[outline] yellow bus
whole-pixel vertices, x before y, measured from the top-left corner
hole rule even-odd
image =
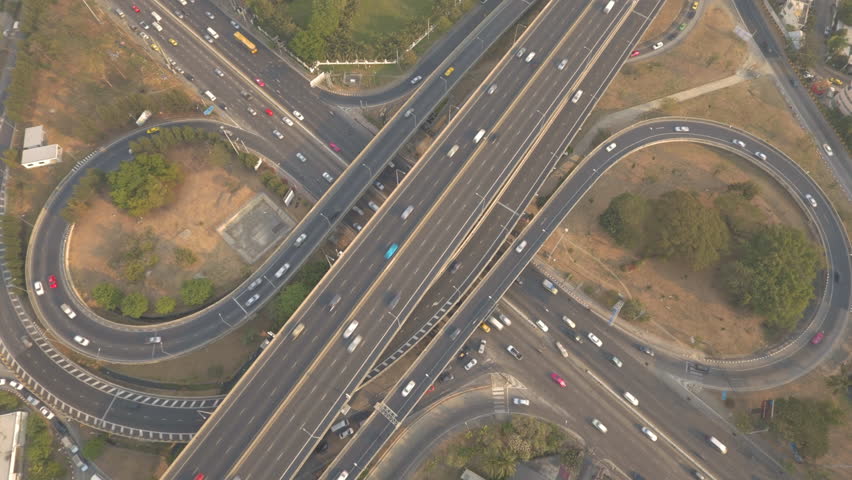
[[[238,31],[234,33],[234,37],[246,47],[252,54],[256,54],[258,50],[257,49],[254,43],[247,39],[241,32]]]

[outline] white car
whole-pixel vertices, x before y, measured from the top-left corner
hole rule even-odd
[[[343,338],[346,339],[350,337],[357,327],[358,327],[359,323],[356,319],[348,325],[343,334]]]
[[[275,274],[275,278],[279,278],[284,275],[285,272],[289,270],[290,266],[289,263],[285,263],[284,265],[277,270]]]
[[[234,20],[230,20],[230,25],[231,23],[232,27],[238,30],[240,29],[240,25],[235,21]]]
[[[535,322],[538,328],[542,330],[543,332],[547,333],[549,330],[548,326],[541,320],[537,319]]]
[[[40,412],[45,416],[47,420],[52,420],[55,416],[56,415],[44,406],[40,407]]]
[[[833,156],[833,151],[831,147],[827,144],[823,144],[823,148],[827,155],[829,156]]]
[[[675,132],[689,132],[690,130],[688,126],[675,126],[674,129]]]
[[[61,304],[60,308],[69,318],[73,319],[76,317],[76,313],[66,304]]]
[[[653,50],[657,50],[663,46],[665,44],[661,41],[656,43],[652,46],[652,48]]]
[[[88,339],[79,335],[75,335],[74,337],[74,341],[83,346],[88,346],[90,342]]]
[[[158,344],[162,343],[162,337],[160,336],[151,336],[153,337],[149,337],[146,341],[147,344]]]
[[[612,356],[611,359],[610,359],[613,364],[619,368],[621,368],[623,365],[622,361],[617,357],[616,356]]]
[[[297,152],[296,155],[299,160],[303,163],[307,162],[306,161],[306,157],[300,152]]]
[[[575,329],[576,329],[576,325],[570,318],[565,315],[563,315],[562,318],[563,320],[570,328]]]
[[[651,441],[656,442],[657,440],[657,435],[651,430],[646,427],[643,426],[641,430]]]
[[[418,76],[420,75],[413,77],[410,82],[413,86],[422,80],[422,76]]]
[[[567,64],[567,59],[563,59],[559,64],[557,67],[557,69],[561,71],[564,70],[564,69]]]
[[[44,294],[43,284],[39,281],[35,281],[33,285],[35,291],[38,296],[40,296]]]
[[[257,115],[257,111],[252,107],[247,107],[247,111],[251,114],[249,115],[255,116]]]
[[[212,20],[215,19],[215,18],[214,14],[209,11],[206,11],[205,14],[208,18]]]
[[[478,360],[474,358],[469,361],[464,367],[465,370],[468,371],[472,368],[479,362],[476,361]]]
[[[496,92],[497,87],[496,83],[494,84],[493,84],[488,88],[487,93],[490,95]]]
[[[23,384],[20,383],[14,380],[12,380],[9,382],[9,386],[15,389],[20,391],[21,390],[24,388]]]
[[[272,131],[273,135],[280,140],[283,140],[284,138],[283,134],[279,131],[276,129]]]
[[[289,126],[293,126],[294,124],[294,122],[288,117],[282,117],[282,121],[287,125]]]
[[[252,305],[259,299],[260,295],[259,292],[248,299],[245,304],[246,307],[250,307]]]
[[[347,480],[349,476],[349,472],[346,470],[344,470],[338,475],[337,480]]]
[[[617,144],[615,143],[611,143],[606,147],[606,151],[609,152],[610,152],[616,148]]]
[[[346,350],[350,353],[354,352],[354,351],[360,344],[362,340],[362,336],[358,335],[353,340],[349,345]]]
[[[522,360],[523,359],[523,355],[512,345],[508,345],[507,347],[507,351],[514,357],[518,360]]]
[[[485,354],[486,344],[487,343],[485,339],[482,339],[478,348],[478,353],[481,354]]]
[[[293,244],[297,247],[301,246],[306,239],[307,236],[306,233],[301,233],[297,238]]]
[[[740,147],[740,148],[744,148],[746,147],[745,143],[741,140],[737,139],[733,139],[732,142],[734,144]]]
[[[527,244],[526,240],[522,240],[517,246],[516,249],[515,249],[517,253],[522,253]]]
[[[765,161],[767,160],[767,156],[763,153],[758,151],[754,153],[755,156],[760,159]]]
[[[323,172],[322,175],[323,179],[324,179],[329,183],[333,183],[334,181],[334,177],[327,172]]]
[[[415,380],[414,382],[413,380],[408,382],[408,383],[403,389],[401,393],[403,397],[407,397],[416,385]]]
[[[639,403],[637,398],[629,392],[625,391],[623,395],[625,399],[635,406],[638,406]]]
[[[817,207],[817,203],[813,196],[810,194],[806,194],[805,197],[808,201],[812,207],[816,208]]]
[[[594,334],[590,332],[589,332],[587,336],[588,339],[594,344],[598,347],[602,347],[602,341]]]
[[[524,398],[516,397],[513,398],[513,403],[514,405],[518,405],[529,406],[530,404],[529,400]]]
[[[304,121],[304,116],[298,111],[294,110],[292,113],[294,117],[301,121]]]
[[[593,418],[591,424],[592,422],[593,426],[603,433],[607,433],[607,427],[598,420],[599,419]]]
[[[262,283],[263,279],[261,278],[257,278],[257,279],[248,285],[247,290],[250,291],[254,289],[260,285]]]
[[[220,77],[224,77],[225,74],[224,73],[220,68],[216,67],[214,70],[215,74]]]

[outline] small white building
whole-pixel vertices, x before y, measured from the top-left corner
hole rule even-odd
[[[28,169],[59,163],[62,159],[62,148],[58,144],[46,145],[45,136],[43,126],[36,126],[25,129],[22,150],[21,165]]]
[[[25,129],[24,134],[24,139],[22,148],[25,150],[31,148],[42,146],[44,145],[44,131],[43,126],[36,126]]]
[[[23,150],[21,162],[22,166],[28,169],[54,164],[61,162],[62,156],[62,148],[57,144],[31,148]]]

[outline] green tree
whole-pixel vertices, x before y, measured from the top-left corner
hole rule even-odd
[[[852,25],[852,0],[842,0],[839,5],[837,16],[840,21],[846,25]]]
[[[794,397],[776,400],[774,410],[775,414],[769,427],[788,441],[796,442],[799,450],[803,456],[814,459],[825,455],[829,449],[828,434],[831,426],[840,424],[844,412],[827,400],[803,399]]]
[[[166,315],[173,312],[176,305],[176,301],[173,297],[165,296],[161,297],[156,301],[154,309],[158,315]]]
[[[101,456],[105,450],[107,443],[106,437],[99,434],[88,440],[84,445],[82,449],[82,454],[86,459],[94,460]]]
[[[637,249],[643,246],[645,242],[644,227],[651,212],[651,205],[645,198],[631,193],[623,193],[613,198],[607,208],[599,217],[599,223],[604,230],[608,232],[619,245],[629,248]]]
[[[19,408],[22,406],[20,399],[15,395],[10,392],[0,391],[0,412],[6,413],[5,412]]]
[[[134,160],[122,162],[118,170],[108,173],[107,178],[111,189],[110,196],[117,206],[134,216],[142,216],[151,210],[166,205],[170,199],[174,188],[178,185],[181,179],[181,170],[176,164],[169,162],[160,154],[138,154]]]
[[[211,280],[207,278],[195,278],[183,282],[181,289],[181,297],[184,304],[191,306],[201,305],[213,295],[213,285]]]
[[[717,262],[728,247],[729,233],[717,210],[704,207],[693,194],[679,190],[673,190],[665,193],[654,202],[653,224],[650,230],[655,233],[653,238],[647,245],[649,253],[667,258],[676,257],[688,263],[693,270],[701,270]]]
[[[836,374],[826,378],[826,385],[831,389],[834,394],[841,395],[846,395],[852,387],[852,370],[846,362],[840,365],[840,371]]]
[[[123,294],[116,285],[109,283],[100,283],[92,290],[92,297],[99,306],[108,310],[116,310],[121,303]]]
[[[748,180],[750,181],[734,183],[728,185],[727,190],[730,191],[740,192],[745,199],[751,200],[760,193],[760,189],[758,185],[753,182],[754,181]]]
[[[121,302],[121,311],[123,315],[138,319],[149,309],[149,302],[147,298],[144,294],[137,292],[133,292],[124,297]]]
[[[802,232],[786,226],[775,225],[762,228],[745,245],[739,259],[724,267],[722,274],[722,279],[727,290],[737,304],[764,316],[768,327],[773,329],[788,330],[793,328],[813,296],[814,281],[821,262],[819,251],[805,236]]]
[[[518,460],[517,456],[509,448],[501,448],[489,451],[484,462],[485,469],[489,476],[498,479],[503,479],[508,478],[515,474]]]
[[[645,311],[645,307],[638,298],[632,298],[626,300],[620,312],[620,315],[627,320],[636,321],[647,321],[651,319],[651,315]]]
[[[272,304],[272,311],[274,316],[275,326],[276,329],[284,325],[298,308],[310,292],[312,290],[301,282],[290,282],[276,297]]]
[[[842,29],[830,37],[827,42],[827,47],[830,53],[834,54],[838,52],[847,46],[846,38],[845,34],[846,30]]]
[[[193,251],[187,248],[180,247],[176,247],[174,250],[175,261],[179,266],[183,267],[187,267],[193,264],[198,260]]]
[[[41,416],[33,414],[29,416],[27,421],[26,440],[27,447],[25,451],[27,471],[24,478],[31,480],[54,480],[65,476],[65,468],[53,459],[53,439],[46,422]]]

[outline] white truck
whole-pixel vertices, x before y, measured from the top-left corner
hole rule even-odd
[[[603,10],[605,12],[603,13],[608,13],[611,11],[615,4],[615,2],[614,0],[610,0],[605,6]]]

